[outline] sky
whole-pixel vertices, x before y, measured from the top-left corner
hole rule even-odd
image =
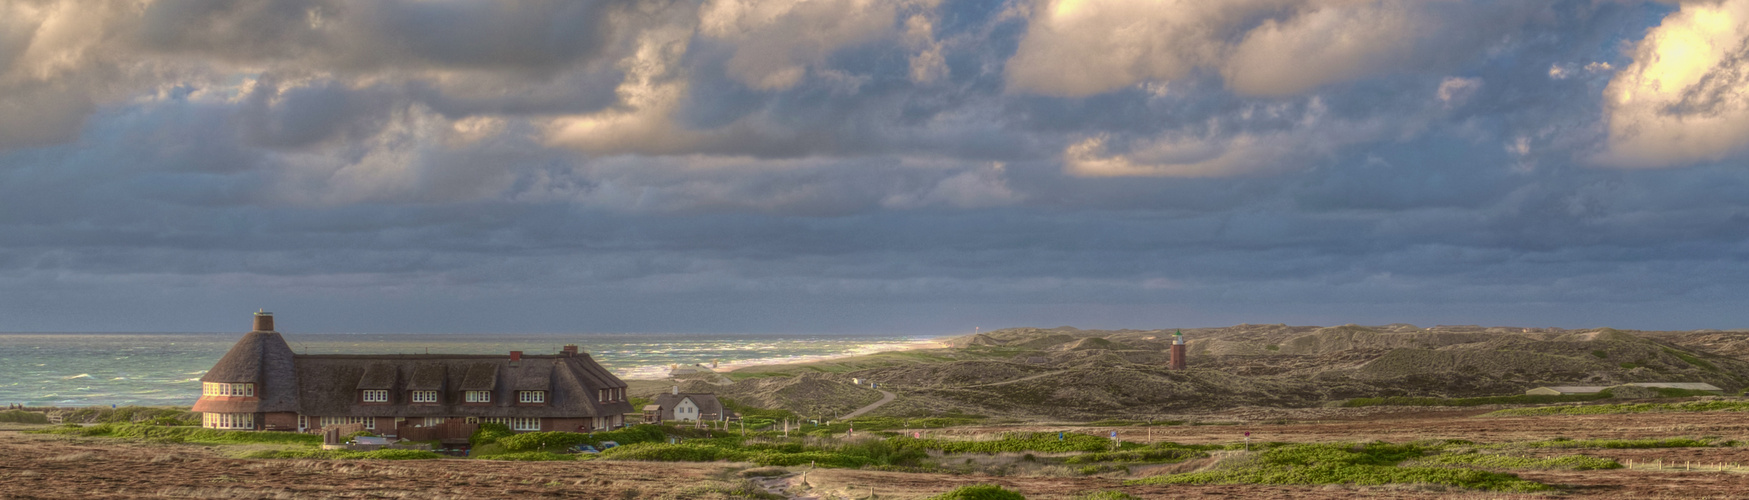
[[[254,310],[271,310],[285,332],[587,332],[951,334],[1005,327],[1164,328],[1247,323],[1481,325],[1687,329],[1749,327],[1749,0],[1194,0],[194,1],[0,0],[0,331],[244,331]]]

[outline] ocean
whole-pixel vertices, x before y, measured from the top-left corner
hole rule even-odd
[[[199,378],[243,335],[239,333],[0,333],[0,404],[21,403],[32,406],[191,405],[200,396]],[[530,354],[557,353],[564,344],[575,344],[623,379],[664,379],[671,364],[708,364],[715,360],[725,364],[795,362],[902,349],[925,338],[906,336],[602,334],[284,334],[294,353],[348,353],[359,354],[404,353],[504,354],[517,349]]]

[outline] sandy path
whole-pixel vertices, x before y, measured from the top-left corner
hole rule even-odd
[[[847,414],[839,418],[842,420],[853,418],[862,415],[890,402],[897,398],[894,393],[883,390],[875,389],[884,396],[878,401]]]

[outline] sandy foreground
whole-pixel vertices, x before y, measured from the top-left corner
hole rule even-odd
[[[0,429],[0,498],[481,498],[536,497],[624,499],[631,498],[741,498],[720,492],[746,483],[736,473],[752,466],[732,463],[569,462],[501,462],[478,460],[378,461],[252,460],[225,458],[235,447],[132,443],[103,439],[21,434],[14,429]],[[1280,499],[1401,498],[1749,498],[1749,469],[1732,465],[1749,465],[1749,447],[1732,447],[1600,450],[1550,450],[1547,454],[1583,453],[1638,464],[1634,469],[1591,471],[1512,471],[1527,479],[1568,487],[1564,493],[1548,495],[1513,495],[1410,486],[1364,487],[1336,486],[1122,486],[1122,480],[1136,477],[1002,477],[831,469],[810,470],[805,489],[800,475],[770,481],[795,497],[921,499],[962,485],[992,483],[1020,490],[1030,499],[1071,499],[1092,491],[1117,490],[1142,498],[1247,498]],[[1437,438],[1467,439],[1483,443],[1548,439],[1705,437],[1749,441],[1749,418],[1734,412],[1495,418],[1478,418],[1473,411],[1391,413],[1364,420],[1269,425],[1088,428],[1051,426],[939,429],[935,432],[969,434],[1023,430],[1066,430],[1104,434],[1115,429],[1127,440],[1157,439],[1184,442],[1234,442],[1241,432],[1252,431],[1254,440],[1310,442],[1385,440],[1395,442]],[[1196,468],[1197,463],[1136,470],[1138,475]]]

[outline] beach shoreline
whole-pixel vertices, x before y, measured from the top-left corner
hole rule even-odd
[[[844,353],[828,355],[805,355],[747,359],[718,364],[714,367],[707,366],[703,363],[693,364],[699,369],[724,374],[746,368],[810,363],[837,360],[881,353],[944,348],[949,347],[945,341],[948,337],[936,337],[927,339],[919,339],[901,343],[879,344],[856,349]],[[653,366],[651,367],[636,367],[623,374],[615,374],[625,380],[668,380],[672,378],[672,371],[667,366]]]

